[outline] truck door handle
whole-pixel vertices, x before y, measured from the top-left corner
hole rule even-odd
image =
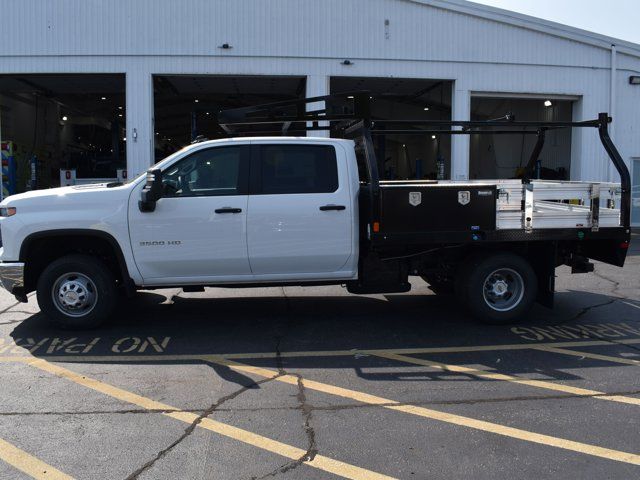
[[[242,212],[242,210],[243,209],[239,208],[223,207],[225,208],[220,208],[215,210],[215,213],[220,214],[229,213],[233,213],[233,214]]]
[[[346,209],[346,207],[342,205],[326,205],[318,207],[322,211],[324,211],[337,210],[337,211]]]

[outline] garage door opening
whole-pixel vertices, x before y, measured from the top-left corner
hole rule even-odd
[[[121,74],[110,75],[78,74],[35,74],[31,75],[0,75],[0,136],[2,144],[4,169],[11,172],[11,179],[5,178],[5,195],[32,189],[58,186],[61,181],[60,169],[71,170],[77,178],[116,178],[126,167],[125,136],[125,76]]]
[[[155,158],[158,161],[193,141],[199,136],[213,139],[226,137],[225,133],[218,125],[216,119],[217,112],[224,109],[245,107],[274,102],[304,98],[307,77],[263,76],[157,75],[154,78]],[[288,135],[305,135],[304,131],[296,131],[292,129]]]
[[[332,77],[330,83],[331,93],[338,93],[356,91],[369,91],[373,97],[371,114],[373,119],[438,120],[451,121],[451,106],[452,82],[444,80],[352,77]],[[397,134],[374,136],[373,140],[377,158],[384,159],[384,164],[380,169],[380,177],[387,180],[400,179],[449,179],[451,160],[451,137],[446,135],[418,134]]]
[[[470,136],[470,150],[469,179],[499,179],[522,178],[530,156],[536,142],[536,135],[499,135],[484,134]],[[515,120],[526,121],[572,121],[573,101],[537,98],[495,98],[473,97],[471,101],[471,120],[487,120],[499,118],[509,113],[515,115]],[[571,129],[559,129],[547,131],[544,147],[539,156],[540,161],[537,170],[540,179],[570,180],[571,154]]]

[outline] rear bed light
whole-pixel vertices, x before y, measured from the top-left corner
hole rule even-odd
[[[624,249],[628,249],[630,244],[630,242],[628,241],[624,241],[620,243],[619,248]]]

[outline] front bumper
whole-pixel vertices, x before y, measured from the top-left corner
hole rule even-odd
[[[24,286],[24,263],[18,262],[12,263],[0,263],[0,283],[6,290],[15,295],[23,294]]]

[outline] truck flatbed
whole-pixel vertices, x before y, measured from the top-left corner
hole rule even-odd
[[[411,191],[421,192],[433,189],[452,188],[463,192],[466,187],[475,190],[484,187],[495,190],[495,230],[503,230],[565,229],[570,228],[596,230],[603,228],[619,228],[620,223],[621,188],[619,183],[605,182],[555,181],[547,180],[533,180],[525,186],[520,179],[511,180],[443,181],[380,181],[380,189],[407,189]],[[446,211],[447,205],[442,205],[437,207]]]

